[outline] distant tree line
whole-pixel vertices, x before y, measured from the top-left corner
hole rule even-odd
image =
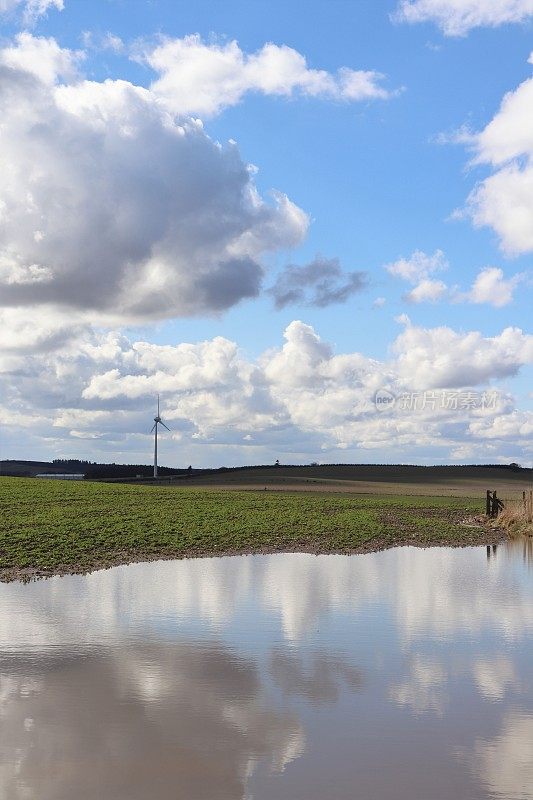
[[[140,477],[149,478],[153,476],[153,466],[149,464],[130,464],[104,463],[82,459],[57,458],[50,462],[15,460],[0,460],[0,475],[31,476],[38,472],[83,473],[87,479],[132,478]],[[284,469],[289,470],[296,468],[307,467],[322,469],[329,467],[355,467],[359,469],[369,468],[373,471],[383,470],[387,473],[401,466],[392,464],[349,464],[343,463],[318,465],[316,461],[307,465],[281,464],[277,459],[274,464],[250,465],[227,467],[193,469],[191,465],[186,468],[159,467],[159,474],[163,476],[178,475],[190,476],[254,470]],[[461,465],[435,465],[431,466],[409,465],[402,465],[402,469],[422,474],[429,469],[444,473],[449,470],[464,471],[486,469],[519,472],[529,476],[532,471],[515,462],[505,464]]]
[[[102,478],[133,478],[138,476],[149,477],[153,474],[153,466],[144,464],[131,464],[101,463],[93,461],[78,459],[62,459],[58,458],[53,460],[53,466],[67,472],[77,472],[84,473],[87,479]],[[168,475],[186,473],[187,469],[180,469],[163,467],[159,467],[159,473]]]

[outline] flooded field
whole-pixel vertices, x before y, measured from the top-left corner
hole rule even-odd
[[[530,800],[533,796],[533,554],[530,542],[519,541],[495,548],[433,549],[404,548],[360,556],[289,554],[160,562],[119,567],[85,576],[59,577],[26,585],[0,584],[0,796],[5,800],[182,800],[434,800],[469,799]]]

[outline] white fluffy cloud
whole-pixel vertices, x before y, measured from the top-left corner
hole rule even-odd
[[[27,73],[34,76],[48,86],[53,86],[58,79],[73,81],[78,77],[78,66],[84,57],[83,52],[61,48],[54,38],[37,37],[28,32],[22,32],[17,35],[12,43],[7,45],[0,50],[0,64],[9,68],[10,72],[4,73],[4,81],[14,80],[16,77]]]
[[[255,53],[249,54],[243,52],[236,41],[206,44],[199,35],[190,35],[180,39],[165,39],[155,47],[144,52],[141,57],[160,75],[150,88],[173,112],[197,114],[209,116],[219,113],[224,108],[238,104],[248,92],[290,97],[297,93],[308,97],[322,97],[350,102],[372,99],[388,99],[392,93],[382,86],[383,74],[370,70],[356,70],[344,67],[334,74],[308,67],[305,57],[293,48],[267,43]]]
[[[488,267],[480,271],[475,280],[468,296],[471,302],[479,304],[486,303],[497,307],[501,307],[507,305],[512,302],[514,289],[522,279],[522,275],[518,274],[509,279],[505,279],[503,270],[492,267]]]
[[[152,92],[122,80],[91,81],[76,79],[75,72],[81,54],[59,48],[55,40],[38,38],[26,33],[18,36],[16,42],[0,51],[0,170],[3,176],[0,188],[0,285],[2,306],[53,305],[98,313],[104,319],[150,319],[219,311],[259,292],[262,275],[261,255],[267,251],[298,244],[307,231],[308,217],[283,194],[275,192],[271,203],[259,197],[249,170],[233,144],[222,147],[207,136],[201,124],[189,117],[171,117]]]
[[[489,380],[507,377],[517,373],[521,365],[533,363],[533,335],[524,333],[518,328],[508,327],[495,337],[485,337],[479,332],[458,333],[447,327],[423,329],[408,325],[392,346],[397,356],[399,374],[416,388],[440,388],[483,384]]]
[[[456,287],[449,288],[445,282],[431,277],[436,271],[448,269],[448,264],[442,251],[438,250],[431,256],[417,250],[407,259],[403,258],[385,266],[386,270],[393,276],[404,280],[414,285],[413,289],[404,295],[404,299],[409,303],[436,302],[445,299],[455,302],[468,302],[476,304],[487,304],[499,308],[510,304],[513,300],[513,294],[516,287],[526,276],[522,273],[506,278],[502,269],[494,267],[487,267],[480,270],[469,291],[463,292]]]
[[[56,350],[30,355],[23,340],[17,353],[14,340],[0,366],[6,415],[24,420],[26,429],[38,436],[64,444],[74,437],[98,441],[101,453],[135,451],[146,446],[154,395],[161,393],[163,412],[182,454],[192,455],[193,448],[208,445],[215,449],[210,456],[218,463],[239,447],[238,460],[271,452],[312,454],[349,448],[397,454],[438,451],[449,454],[466,445],[472,446],[470,460],[500,441],[499,457],[511,446],[526,463],[533,419],[530,411],[515,412],[511,401],[498,391],[490,408],[471,410],[452,405],[402,410],[400,404],[381,414],[374,403],[375,394],[384,386],[397,397],[407,392],[462,391],[467,399],[475,387],[479,395],[495,381],[516,374],[522,366],[533,363],[533,337],[511,327],[489,339],[476,332],[461,334],[448,328],[424,329],[407,324],[395,341],[388,361],[376,361],[356,352],[337,354],[309,325],[296,320],[286,328],[284,346],[267,351],[254,361],[246,357],[236,343],[222,337],[194,344],[160,345],[131,340],[118,333],[98,333],[80,328],[75,339],[52,343]],[[216,447],[224,446],[224,457],[216,456]]]
[[[413,289],[404,296],[406,300],[413,303],[428,302],[435,302],[443,298],[447,293],[447,285],[442,281],[430,277],[436,272],[448,269],[448,263],[442,251],[437,249],[431,256],[421,251],[415,251],[408,259],[402,258],[385,266],[386,270],[393,276],[404,280],[414,285]]]
[[[533,413],[515,410],[510,413],[505,415],[498,414],[491,418],[479,419],[470,423],[469,427],[469,431],[479,438],[488,439],[496,438],[513,440],[517,438],[532,439],[533,435]]]
[[[0,14],[14,11],[22,7],[25,22],[30,23],[36,19],[46,14],[51,9],[62,11],[64,7],[64,0],[0,0]]]
[[[443,252],[440,250],[435,251],[432,256],[417,250],[408,258],[401,258],[394,262],[386,265],[387,271],[394,276],[415,284],[436,272],[443,271],[448,268],[448,263]]]
[[[236,102],[249,90],[288,96],[295,92],[347,100],[388,96],[375,73],[341,69],[337,75],[307,68],[304,56],[289,48],[268,44],[255,54],[245,55],[235,42],[207,46],[196,36],[162,42],[145,57],[159,76],[148,90],[124,80],[89,81],[80,74],[85,53],[61,48],[53,38],[36,37],[25,31],[0,50],[0,170],[3,174],[0,189],[0,304],[5,308],[45,307],[75,310],[79,317],[90,313],[98,322],[110,324],[218,312],[260,292],[264,253],[300,244],[308,228],[308,216],[279,191],[268,202],[258,194],[251,170],[242,160],[235,144],[222,146],[210,139],[199,120],[187,115],[191,112],[212,113]],[[352,274],[342,286],[341,273],[317,300],[341,299],[356,288]]]
[[[393,17],[397,21],[410,23],[435,22],[447,36],[465,36],[472,28],[483,27],[495,27],[508,23],[518,23],[524,21],[533,16],[533,0],[401,0]]]
[[[533,98],[533,78],[529,78],[504,96],[499,110],[485,128],[477,134],[467,136],[466,140],[474,148],[474,164],[488,165],[494,172],[479,183],[468,197],[467,210],[475,226],[490,226],[498,236],[503,250],[511,255],[533,252],[533,230],[531,224],[533,212],[533,119],[531,113]],[[533,55],[529,60],[533,64]]]
[[[447,286],[442,280],[424,279],[419,282],[416,287],[405,296],[408,302],[416,303],[427,302],[435,302],[443,298],[447,292]]]

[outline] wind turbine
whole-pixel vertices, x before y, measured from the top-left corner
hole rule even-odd
[[[158,455],[158,425],[161,425],[165,428],[170,432],[170,430],[166,424],[162,420],[160,416],[160,400],[158,394],[157,403],[157,415],[154,419],[154,425],[151,431],[154,433],[154,469],[153,474],[154,478],[158,478],[158,465],[157,461]]]

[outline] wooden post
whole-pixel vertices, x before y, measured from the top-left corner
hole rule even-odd
[[[504,507],[504,503],[497,497],[497,490],[486,490],[486,515],[492,518],[494,518],[498,516],[500,512]],[[532,502],[533,503],[533,492],[531,492]],[[532,514],[533,512],[533,505],[532,506]]]
[[[504,503],[497,496],[496,490],[494,490],[493,495],[493,517],[497,517],[504,507]]]

